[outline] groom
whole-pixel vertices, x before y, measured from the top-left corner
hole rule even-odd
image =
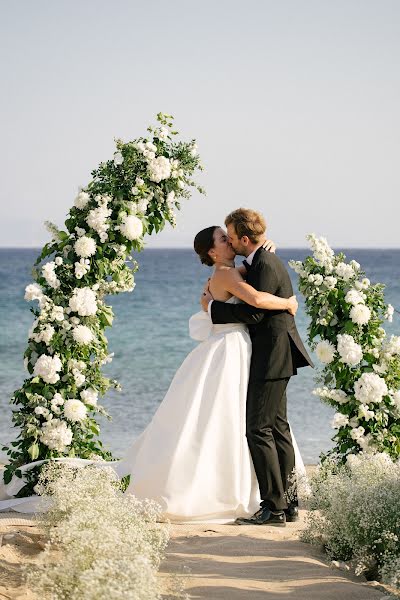
[[[252,342],[252,352],[246,409],[246,435],[259,485],[262,502],[259,510],[249,519],[236,519],[236,524],[273,525],[285,526],[286,520],[295,521],[298,517],[297,499],[287,502],[288,489],[293,483],[295,460],[289,425],[287,419],[287,406],[286,389],[291,376],[296,374],[298,368],[313,365],[299,336],[293,316],[284,310],[261,310],[245,304],[231,304],[214,300],[209,292],[205,292],[201,298],[202,308],[210,313],[213,324],[237,322],[247,323]],[[266,223],[262,215],[253,210],[241,208],[229,214],[225,220],[230,244],[236,253],[248,257],[244,262],[247,272],[247,282],[255,288],[282,297],[289,297],[294,294],[287,270],[279,258],[262,247],[265,240]]]

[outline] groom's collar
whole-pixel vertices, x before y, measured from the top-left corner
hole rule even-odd
[[[251,254],[246,257],[246,261],[249,266],[251,265],[253,260],[256,253],[262,246],[262,244],[256,248]]]

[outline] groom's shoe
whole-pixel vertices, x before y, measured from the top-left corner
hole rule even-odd
[[[289,507],[288,508],[284,510],[287,522],[294,522],[299,520],[299,513],[298,506],[296,505],[289,505]]]
[[[240,518],[236,519],[235,523],[239,525],[270,525],[284,527],[286,524],[286,517],[284,511],[271,511],[268,507],[263,507],[252,516],[253,517],[247,518]]]

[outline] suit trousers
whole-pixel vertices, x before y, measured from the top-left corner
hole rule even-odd
[[[290,378],[267,380],[254,379],[251,373],[248,387],[246,413],[246,435],[256,474],[258,480],[263,507],[267,507],[271,510],[282,510],[288,507],[286,495],[289,486],[293,489],[295,458],[290,429],[287,419],[287,404],[286,389]]]

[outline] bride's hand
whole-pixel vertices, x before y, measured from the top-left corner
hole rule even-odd
[[[274,253],[276,252],[276,245],[273,241],[268,239],[263,243],[262,247],[268,251]]]
[[[287,307],[288,312],[294,316],[295,316],[298,309],[298,303],[296,297],[297,296],[293,296],[288,299],[288,309]]]
[[[203,289],[203,296],[205,292],[206,293],[210,294],[212,298],[213,298],[212,294],[210,290],[209,283],[210,285],[210,278],[209,278],[206,283]]]

